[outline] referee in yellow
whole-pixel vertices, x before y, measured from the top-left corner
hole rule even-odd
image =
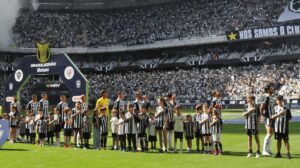
[[[103,107],[107,108],[106,109],[106,115],[107,113],[110,117],[109,110],[109,101],[110,101],[108,97],[108,91],[106,90],[101,90],[100,93],[100,97],[97,101],[96,104],[96,108],[100,114],[100,109]]]

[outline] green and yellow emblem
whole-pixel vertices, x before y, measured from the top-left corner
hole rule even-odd
[[[49,46],[51,44],[48,42],[44,42],[46,43],[37,43],[37,51],[36,49],[37,55],[37,59],[38,59],[40,63],[45,63],[50,59],[51,53]]]

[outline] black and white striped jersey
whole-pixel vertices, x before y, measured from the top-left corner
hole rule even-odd
[[[217,117],[219,116],[214,116],[216,117],[211,117],[213,118],[212,122],[217,119],[219,120],[214,124],[211,126],[211,133],[214,134],[220,134],[221,132],[221,122],[219,118]]]
[[[26,123],[22,121],[20,121],[20,132],[21,136],[22,134],[26,134]]]
[[[90,133],[91,131],[91,125],[89,117],[86,115],[84,115],[83,118],[83,125],[82,129],[83,127],[83,132],[86,133]]]
[[[288,125],[289,119],[290,121],[292,117],[291,112],[289,108],[285,106],[284,107],[276,106],[274,107],[275,113],[276,114],[277,114],[284,110],[286,111],[286,113],[279,116],[275,119],[275,123],[273,124],[275,124],[274,129],[275,133],[277,133],[288,134],[289,128],[288,130]]]
[[[184,125],[184,130],[186,137],[193,137],[194,135],[194,123],[192,122],[185,122]]]
[[[165,114],[167,113],[167,109],[165,108],[160,107],[162,106],[158,106],[156,109],[156,114],[163,110],[163,112],[159,114],[156,118],[156,127],[161,128],[164,126],[165,120]]]
[[[99,119],[101,133],[108,133],[108,117],[104,115],[102,115]]]
[[[48,116],[49,110],[49,101],[47,100],[41,99],[39,102],[39,109],[40,107],[43,111],[43,115],[45,116]]]
[[[29,123],[28,124],[29,133],[35,133],[35,121],[34,123],[33,119],[30,119]]]
[[[54,114],[54,120],[55,120],[53,124],[55,126],[56,126],[60,125],[62,120],[64,120],[60,117],[62,116],[58,114]]]
[[[64,110],[68,108],[68,103],[66,102],[62,102],[58,103],[57,107],[56,107],[59,112],[60,115],[63,120],[65,117],[65,115]]]
[[[16,107],[17,108],[17,112],[21,112],[22,108],[21,104],[19,103],[21,102],[11,102],[10,105],[10,107]]]
[[[144,102],[141,100],[135,100],[134,105],[134,109],[136,113],[139,113],[142,105],[143,105]]]
[[[249,114],[250,115],[245,116],[245,129],[253,130],[257,129],[257,125],[259,124],[259,118],[260,114],[259,109],[256,105],[252,108],[254,108],[256,109]],[[245,104],[244,111],[245,112],[249,111],[252,107],[248,107],[250,106],[247,104]]]
[[[43,119],[39,119],[37,122],[37,132],[40,133],[47,133],[47,124],[48,124],[47,120]]]
[[[10,112],[9,115],[9,122],[10,126],[17,126],[19,121],[18,116],[19,115],[18,112]]]
[[[221,120],[222,118],[222,103],[221,99],[213,98],[211,105],[211,109],[212,107],[215,113],[216,111],[216,113]]]
[[[125,111],[125,102],[122,100],[117,99],[114,103],[114,107],[117,111],[117,116],[119,119],[119,114],[121,111]]]
[[[198,113],[194,115],[193,119],[195,126],[195,128],[198,132],[200,130],[201,132],[202,127],[200,123],[202,119],[202,113]]]
[[[275,107],[275,97],[273,96],[267,95],[269,96],[264,97],[263,100],[264,100],[263,103],[265,106],[265,112],[264,117],[270,119],[272,116],[273,115],[275,114],[274,105]]]
[[[173,103],[169,102],[165,103],[167,104],[167,109],[168,121],[167,122],[169,123],[173,121],[175,106]]]
[[[74,116],[73,117],[73,128],[78,129],[82,128],[83,122],[82,112],[81,109],[79,110],[75,108],[73,108],[72,111],[72,115],[73,115],[79,112],[80,113]]]
[[[27,105],[26,108],[27,111],[31,111],[34,115],[37,115],[38,114],[39,102],[30,101]]]
[[[47,131],[50,132],[54,132],[54,128],[55,126],[54,123],[56,122],[53,122],[53,123],[49,125],[49,123],[53,121],[54,120],[48,119],[47,123],[48,121],[48,127]]]
[[[92,121],[93,119],[93,126],[96,128],[100,128],[100,120],[98,116],[94,114],[93,117]]]
[[[135,117],[135,113],[126,112],[128,113],[125,114],[125,133],[128,134],[136,134],[137,132],[137,125]]]
[[[211,134],[211,130],[210,126],[211,120],[211,115],[206,113],[203,113],[202,117],[202,121],[205,120],[206,120],[202,125],[202,134]]]
[[[88,104],[86,102],[82,102],[81,105],[81,109],[82,113],[88,111]]]
[[[148,115],[144,113],[140,113],[139,115],[139,119],[140,119],[138,123],[138,134],[142,134],[146,133],[146,128],[148,127],[149,123],[149,117]]]
[[[64,118],[64,129],[72,129],[72,123],[69,123],[69,121],[72,121],[72,117],[69,115],[65,115]]]

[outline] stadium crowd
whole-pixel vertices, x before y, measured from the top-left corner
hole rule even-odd
[[[210,92],[215,89],[220,91],[224,100],[245,100],[246,96],[250,94],[260,97],[264,86],[267,83],[271,81],[277,81],[276,86],[279,90],[279,92],[284,94],[286,98],[297,98],[299,92],[300,94],[299,67],[298,69],[299,63],[285,63],[281,64],[276,64],[254,65],[238,67],[225,67],[217,69],[207,69],[209,68],[186,70],[181,69],[169,71],[157,71],[147,72],[143,71],[126,73],[92,74],[87,75],[90,82],[90,94],[92,99],[96,98],[93,93],[98,93],[103,88],[107,88],[111,95],[116,95],[116,91],[121,90],[128,94],[129,99],[133,99],[135,90],[139,89],[144,91],[144,94],[149,95],[150,99],[153,100],[158,96],[170,91],[176,94],[177,99],[182,100],[198,100],[202,101],[207,100],[211,100],[211,96]]]
[[[135,71],[123,73],[110,72],[108,73],[96,73],[86,74],[90,85],[90,99],[96,101],[99,91],[105,87],[109,92],[111,96],[115,96],[118,90],[123,90],[127,95],[127,99],[134,100],[134,92],[139,89],[143,90],[144,94],[149,95],[150,100],[155,100],[157,96],[161,95],[170,91],[176,94],[177,99],[181,101],[192,100],[198,100],[202,101],[211,99],[211,91],[216,89],[221,91],[223,100],[245,100],[247,95],[250,94],[260,97],[262,92],[263,86],[270,81],[277,81],[276,86],[281,95],[283,95],[287,98],[298,98],[298,94],[300,93],[300,63],[284,63],[280,64],[267,64],[261,65],[237,66],[232,66],[213,69],[212,68],[192,69],[187,70],[183,69],[179,69],[168,71],[161,70],[149,71]],[[30,84],[27,84],[22,94],[22,102],[28,102],[30,99],[30,88],[41,81],[37,79],[33,79]],[[8,75],[4,75],[2,74],[0,98],[4,101],[4,90]],[[116,97],[111,97],[109,98],[113,99]]]
[[[95,47],[113,45],[134,45],[150,43],[163,40],[197,37],[219,36],[225,34],[225,30],[234,29],[242,29],[256,27],[274,26],[278,17],[288,2],[288,0],[267,0],[263,2],[256,0],[238,1],[240,0],[179,0],[174,2],[162,5],[158,5],[142,8],[110,10],[101,12],[91,11],[77,11],[65,12],[43,11],[31,12],[33,11],[23,11],[20,15],[13,29],[14,37],[14,45],[24,47],[35,47],[35,42],[42,38],[48,39],[54,48],[73,47]]]

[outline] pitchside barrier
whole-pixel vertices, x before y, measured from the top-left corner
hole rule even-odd
[[[4,143],[5,143],[9,136],[9,124],[8,120],[0,120],[0,150],[2,146]]]
[[[18,100],[20,100],[20,96],[24,87],[31,79],[32,75],[51,75],[55,74],[60,76],[60,80],[66,85],[70,92],[71,97],[73,102],[80,101],[81,95],[86,95],[86,100],[88,103],[88,95],[89,85],[88,81],[75,64],[69,57],[67,54],[53,54],[47,61],[42,63],[37,58],[37,56],[27,56],[23,57],[18,66],[16,67],[14,72],[9,81],[6,85],[5,90],[6,103],[5,104],[5,112],[8,112],[10,103],[14,95],[16,95]]]

